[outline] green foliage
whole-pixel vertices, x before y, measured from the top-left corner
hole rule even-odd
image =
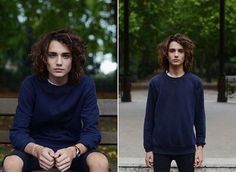
[[[6,86],[8,87],[11,82],[4,82],[8,79],[6,75],[8,72],[17,81],[21,81],[25,76],[31,73],[30,60],[28,57],[32,44],[42,35],[53,30],[64,28],[70,28],[77,32],[86,42],[88,51],[91,57],[95,57],[95,55],[98,51],[102,51],[104,54],[111,53],[114,61],[116,60],[115,47],[116,38],[115,27],[116,18],[115,15],[115,0],[101,0],[97,1],[89,0],[74,0],[62,1],[52,0],[48,1],[40,0],[33,1],[17,0],[1,0],[0,3],[0,28],[2,32],[0,39],[0,73],[5,75],[0,77],[1,82],[1,86]],[[13,83],[16,88],[19,82]]]
[[[116,77],[117,75],[116,71],[114,72],[112,72],[106,75],[105,75],[101,73],[94,76],[94,78],[96,85],[97,92],[101,92],[105,90],[109,92],[114,92],[118,91],[116,89],[117,85],[117,81]]]
[[[151,1],[143,0],[139,1],[129,0],[129,5],[130,13],[129,17],[130,59],[130,76],[135,77],[142,78],[161,70],[155,51],[158,44],[169,35],[179,32],[188,35],[193,40],[196,45],[195,54],[195,62],[193,68],[194,72],[209,79],[216,77],[218,73],[218,67],[219,59],[218,61],[219,43],[219,2],[208,0],[170,0],[166,1],[162,0]],[[236,16],[235,12],[236,8],[236,1],[232,0],[227,0],[225,6],[225,49],[226,55],[225,60],[229,63],[229,56],[235,56],[236,33]],[[123,65],[124,31],[124,18],[123,14],[124,6],[123,1],[120,1],[119,17],[120,25],[120,68],[121,76],[123,73]]]

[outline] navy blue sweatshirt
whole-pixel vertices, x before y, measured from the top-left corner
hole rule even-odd
[[[55,151],[59,149],[64,148],[80,143],[84,144],[89,149],[93,149],[100,143],[100,133],[98,129],[98,124],[99,114],[96,97],[96,92],[94,83],[88,76],[82,76],[80,80],[77,84],[67,84],[60,86],[51,85],[47,80],[40,80],[34,75],[28,77],[24,80],[20,90],[16,112],[14,119],[13,125],[10,131],[10,140],[15,149],[21,150],[23,151],[26,145],[31,142],[34,143],[51,148]]]
[[[176,155],[186,154],[195,152],[195,145],[205,145],[205,121],[204,98],[202,85],[200,79],[195,75],[189,72],[184,74],[182,77],[176,78],[170,77],[164,72],[152,78],[150,82],[146,107],[146,112],[144,124],[144,147],[146,152],[153,151],[154,153]]]

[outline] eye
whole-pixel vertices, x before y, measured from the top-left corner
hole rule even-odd
[[[179,49],[178,52],[180,53],[184,53],[184,49]]]
[[[169,49],[170,54],[171,53],[173,53],[177,50],[173,49]]]
[[[48,58],[53,58],[57,57],[57,54],[55,53],[50,53],[50,52],[47,54]]]
[[[65,59],[68,59],[72,57],[71,54],[64,54],[61,56]]]

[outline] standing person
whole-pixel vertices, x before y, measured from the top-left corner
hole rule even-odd
[[[64,29],[49,33],[42,37],[32,48],[30,56],[32,57],[34,74],[28,77],[24,80],[20,90],[16,112],[13,125],[10,131],[10,138],[11,142],[14,147],[14,151],[5,158],[3,165],[4,172],[27,172],[41,169],[48,170],[54,167],[62,171],[69,169],[85,172],[108,172],[108,159],[102,154],[94,150],[100,141],[100,133],[98,129],[98,123],[99,115],[94,82],[89,77],[84,75],[83,70],[86,50],[85,45],[81,38],[70,30]]]
[[[205,118],[204,101],[203,88],[200,79],[195,75],[189,72],[193,59],[193,52],[194,44],[189,38],[184,35],[178,33],[169,37],[158,46],[159,57],[164,70],[165,71],[153,77],[150,82],[149,86],[144,127],[144,146],[146,153],[145,161],[147,166],[150,167],[154,166],[154,172],[169,172],[172,159],[176,161],[178,168],[180,172],[190,172],[194,171],[194,167],[198,167],[202,166],[203,156],[203,148],[205,144]],[[196,131],[196,136],[194,132],[194,126]]]

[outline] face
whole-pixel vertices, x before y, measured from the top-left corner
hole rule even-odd
[[[183,67],[183,65],[185,58],[185,53],[183,47],[183,46],[178,43],[174,41],[173,41],[169,44],[168,55],[168,59],[170,67]]]
[[[47,56],[47,69],[49,73],[49,80],[56,84],[63,84],[67,82],[68,80],[68,75],[71,69],[72,65],[72,56],[70,51],[68,47],[65,45],[55,40],[52,40],[49,45]]]

